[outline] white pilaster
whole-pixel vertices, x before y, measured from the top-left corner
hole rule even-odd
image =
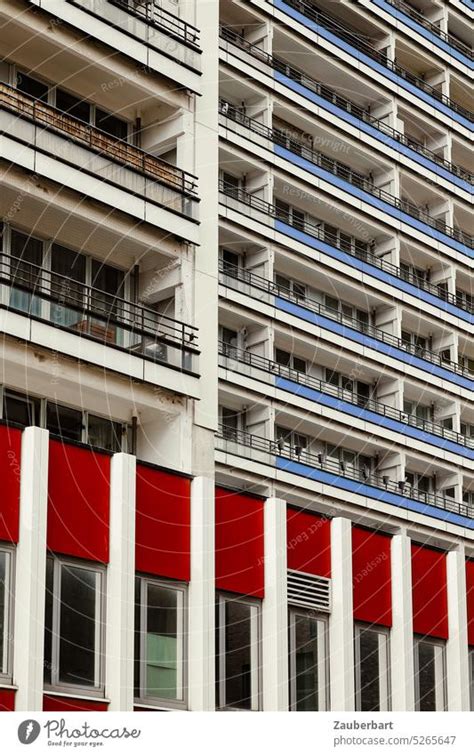
[[[215,566],[214,562],[215,490],[214,481],[210,478],[201,476],[193,479],[191,487],[191,577],[188,597],[189,621],[188,644],[188,677],[189,681],[188,704],[190,710],[199,711],[211,711],[215,709],[215,631],[214,627],[215,607]]]
[[[264,550],[265,596],[262,606],[262,628],[263,710],[268,711],[287,711],[289,703],[288,684],[288,628],[287,587],[287,544],[286,521],[286,501],[275,498],[270,498],[265,501],[264,516]]]
[[[392,696],[392,711],[414,711],[414,664],[413,641],[413,626],[411,560],[411,539],[403,533],[392,537],[391,550],[392,615],[391,644],[391,674]]]
[[[23,431],[21,449],[20,522],[18,547],[16,552],[15,581],[14,652],[13,681],[18,687],[14,708],[19,711],[41,711],[43,706],[44,646],[45,590],[48,471],[49,431],[34,427],[28,427]]]
[[[353,622],[352,565],[352,544],[351,521],[344,518],[337,517],[331,521],[331,565],[332,605],[329,626],[330,674],[331,707],[332,711],[353,711],[355,707],[354,688],[354,655]]]
[[[447,586],[449,629],[449,637],[446,650],[447,659],[447,694],[449,711],[468,711],[470,707],[469,672],[467,625],[466,581],[466,563],[464,546],[460,544],[456,549],[447,553]]]
[[[118,452],[111,460],[110,505],[110,557],[107,574],[105,661],[106,695],[110,700],[109,709],[113,711],[133,711],[134,683],[134,595],[135,565],[135,502],[136,480],[136,460],[134,456]]]

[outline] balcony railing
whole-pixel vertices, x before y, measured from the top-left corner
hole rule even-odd
[[[396,8],[434,34],[467,57],[473,60],[474,54],[473,49],[453,35],[442,31],[438,26],[427,19],[418,11],[410,5],[402,0],[385,0],[391,5]]]
[[[0,253],[0,305],[8,310],[21,313],[59,328],[99,341],[104,345],[121,349],[153,361],[163,363],[183,371],[196,372],[194,363],[199,353],[197,338],[197,328],[156,312],[143,306],[76,281],[72,278],[50,271],[19,258]]]
[[[266,65],[290,78],[337,107],[349,113],[358,119],[367,123],[381,132],[413,150],[423,155],[454,174],[461,176],[465,171],[461,168],[445,160],[437,155],[413,138],[394,129],[382,120],[375,117],[354,102],[340,95],[333,89],[312,78],[300,69],[274,57],[249,42],[243,37],[228,27],[221,27],[221,36],[222,40],[239,48]]]
[[[407,81],[414,86],[425,92],[468,120],[474,121],[474,114],[417,76],[394,61],[390,60],[385,53],[379,51],[356,31],[347,24],[343,24],[341,20],[317,9],[303,0],[284,0],[286,4],[298,11],[303,15],[345,41],[350,45]]]
[[[150,26],[166,33],[170,36],[174,37],[183,43],[199,49],[199,30],[194,26],[188,23],[161,7],[157,0],[142,0],[142,2],[129,2],[129,0],[107,0],[112,4],[121,8],[140,19],[146,21]]]
[[[76,142],[125,167],[141,174],[191,199],[197,199],[197,181],[196,177],[129,143],[112,137],[102,130],[28,95],[4,83],[0,83],[0,107],[5,108],[43,128],[50,129],[63,135],[68,139]]]
[[[474,519],[474,507],[464,503],[460,503],[449,497],[422,491],[404,481],[391,481],[388,475],[381,475],[375,474],[364,466],[360,469],[350,464],[334,460],[321,453],[314,454],[301,447],[291,445],[283,440],[273,441],[221,424],[217,436],[217,449],[238,455],[244,455],[234,450],[236,446],[247,449],[257,457],[267,457],[263,462],[274,466],[276,458],[282,458],[332,475],[342,480],[347,479],[358,482],[362,486],[369,486],[429,505],[450,512]]]
[[[399,210],[423,222],[441,232],[464,243],[469,246],[474,246],[474,238],[447,225],[444,221],[434,218],[428,213],[409,201],[400,199],[378,187],[366,177],[354,171],[350,167],[339,161],[328,157],[318,151],[314,151],[302,142],[287,134],[282,134],[281,130],[267,127],[254,119],[249,118],[235,107],[224,100],[220,100],[219,107],[220,114],[229,120],[244,126],[249,132],[263,138],[296,154],[358,188],[376,197]],[[473,180],[474,176],[469,174],[469,181]]]
[[[239,349],[220,340],[219,344],[220,366],[253,377],[255,373],[264,373],[264,377],[256,377],[265,381],[265,377],[278,377],[309,388],[360,408],[419,429],[424,432],[440,437],[466,447],[474,449],[474,438],[469,437],[448,429],[435,423],[401,411],[378,401],[371,399],[352,391],[336,386],[307,374],[248,351]]]
[[[282,214],[275,206],[241,189],[225,185],[224,181],[220,181],[220,189],[221,195],[241,202],[248,207],[253,208],[270,218],[279,220],[300,231],[343,251],[353,257],[369,264],[434,295],[441,299],[450,303],[465,311],[473,313],[474,309],[469,303],[460,301],[459,297],[443,291],[410,272],[406,273],[396,266],[376,256],[370,249],[370,244],[358,241],[353,245],[346,242],[337,236],[313,224],[297,220]]]
[[[327,307],[316,301],[296,294],[286,288],[246,270],[220,261],[220,282],[224,285],[240,290],[238,282],[257,292],[263,292],[269,296],[281,298],[303,309],[336,322],[345,327],[373,338],[383,343],[401,350],[428,362],[469,378],[474,379],[474,374],[454,361],[445,358],[441,355],[415,344],[409,344],[399,338],[361,320],[346,315],[340,311]],[[259,298],[258,294],[253,298]]]

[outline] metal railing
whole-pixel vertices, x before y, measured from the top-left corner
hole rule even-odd
[[[353,257],[369,264],[434,295],[441,299],[450,303],[465,311],[473,313],[474,308],[466,302],[461,302],[457,296],[441,290],[426,281],[422,280],[411,272],[407,273],[400,268],[376,256],[370,249],[370,244],[356,240],[354,244],[347,243],[342,239],[328,231],[308,222],[297,220],[282,214],[275,206],[240,189],[228,186],[227,187],[222,179],[219,184],[221,195],[241,202],[245,205],[256,209],[269,217],[282,221],[290,226],[332,246],[339,249]]]
[[[108,0],[110,3],[123,9],[127,12],[145,21],[152,26],[178,39],[185,44],[192,46],[199,50],[199,30],[193,25],[186,22],[170,12],[166,10],[155,0],[146,0],[130,2],[127,0]]]
[[[366,110],[347,98],[343,97],[334,90],[309,76],[301,70],[274,57],[247,41],[240,35],[227,27],[221,27],[220,33],[223,40],[245,51],[253,57],[257,58],[266,65],[282,73],[337,107],[349,113],[360,120],[365,122],[390,137],[413,150],[427,157],[450,172],[461,177],[466,171],[440,157],[413,138],[396,130],[381,119],[374,117]]]
[[[286,4],[298,11],[303,15],[345,41],[350,45],[407,81],[419,89],[424,91],[454,111],[469,120],[474,122],[474,113],[465,108],[410,71],[389,58],[385,53],[379,51],[356,31],[347,24],[343,24],[341,20],[324,12],[319,11],[312,5],[302,0],[283,0]]]
[[[227,453],[233,453],[232,445],[240,446],[275,458],[268,459],[267,463],[274,465],[277,457],[301,464],[333,475],[337,478],[346,479],[358,482],[362,486],[371,486],[383,491],[394,493],[404,498],[413,500],[470,518],[474,518],[474,507],[458,502],[451,498],[420,490],[404,481],[391,481],[388,475],[381,475],[375,474],[365,466],[360,468],[345,462],[339,462],[328,457],[323,453],[314,454],[301,447],[290,444],[281,439],[276,441],[263,438],[221,423],[217,435],[218,441],[222,441]],[[219,451],[219,442],[217,446]]]
[[[219,113],[227,119],[244,126],[252,133],[261,137],[296,154],[356,187],[375,196],[381,200],[453,238],[457,238],[470,246],[474,246],[474,238],[447,225],[444,221],[434,218],[428,213],[407,200],[400,199],[378,187],[368,178],[352,170],[349,166],[312,149],[302,142],[289,135],[282,133],[280,129],[270,128],[247,116],[230,103],[220,99],[219,108]],[[469,176],[470,180],[474,180],[474,176]]]
[[[149,178],[193,199],[197,199],[196,193],[197,181],[196,177],[125,141],[114,138],[102,130],[28,95],[4,83],[0,83],[0,106],[43,127],[60,133],[71,139],[132,170],[137,171]]]
[[[464,43],[452,34],[443,32],[438,26],[427,19],[418,11],[410,5],[402,0],[386,0],[387,3],[400,10],[406,15],[456,49],[470,59],[474,59],[474,52],[471,47]]]
[[[240,290],[238,286],[232,286],[232,282],[236,281],[256,290],[264,292],[270,296],[280,298],[292,303],[301,308],[336,322],[345,327],[373,338],[379,341],[431,363],[474,380],[474,374],[454,361],[446,359],[441,355],[412,343],[408,343],[368,323],[349,316],[338,310],[335,310],[307,297],[298,295],[286,288],[248,271],[226,263],[220,260],[220,282],[224,285]]]
[[[50,271],[19,258],[0,253],[0,306],[13,311],[23,313],[52,325],[101,342],[105,345],[123,349],[149,359],[193,372],[193,360],[199,353],[197,339],[198,333],[197,328],[115,295],[76,281],[72,278]]]
[[[466,447],[474,449],[474,438],[468,437],[430,421],[399,410],[350,390],[339,387],[308,374],[248,351],[237,348],[219,340],[219,355],[223,358],[221,366],[232,371],[239,371],[235,363],[269,375],[285,379],[298,385],[304,386],[360,408],[419,429],[424,432],[440,437]]]

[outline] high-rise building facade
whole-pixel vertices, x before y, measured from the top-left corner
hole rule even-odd
[[[1,6],[0,129],[2,241],[0,291],[1,354],[0,405],[0,706],[3,710],[470,710],[474,704],[474,376],[472,7],[468,0],[316,0],[146,0],[4,0]]]

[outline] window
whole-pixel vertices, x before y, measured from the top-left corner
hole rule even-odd
[[[23,93],[47,103],[48,99],[48,85],[38,80],[23,72],[17,72],[17,89]]]
[[[407,470],[405,477],[405,482],[412,488],[412,492],[416,493],[418,497],[426,497],[426,495],[435,492],[435,482],[433,478],[423,474],[414,472],[408,472]]]
[[[425,283],[427,280],[427,273],[422,269],[406,263],[400,262],[400,268],[401,278],[419,287],[423,288]]]
[[[12,629],[12,568],[13,554],[11,550],[0,547],[0,680],[6,681],[11,679],[12,641],[11,637]]]
[[[238,440],[238,436],[240,421],[240,416],[239,412],[225,407],[221,407],[222,429],[224,439],[236,441]]]
[[[460,430],[461,434],[467,437],[474,438],[474,424],[461,421],[460,426]]]
[[[422,637],[415,637],[414,646],[415,674],[415,710],[420,711],[444,711],[446,707],[446,676],[445,641]]]
[[[127,140],[128,130],[128,126],[127,122],[97,107],[95,108],[95,123],[96,127],[107,133],[110,136],[119,140]]]
[[[368,626],[355,624],[355,683],[356,711],[386,711],[390,709],[389,694],[389,636],[388,631],[380,627]]]
[[[284,295],[288,297],[292,296],[298,299],[306,299],[306,286],[303,284],[290,279],[284,276],[279,274],[275,274],[275,282],[278,288],[282,290]]]
[[[287,203],[279,199],[275,199],[275,204],[276,218],[283,222],[291,225],[299,230],[304,231],[305,229],[305,213],[291,206]]]
[[[240,257],[237,253],[224,249],[221,251],[222,267],[223,273],[231,275],[236,273],[240,265]]]
[[[422,357],[424,352],[427,348],[428,342],[426,338],[422,337],[410,332],[402,330],[401,339],[403,344],[409,352],[420,354]]]
[[[306,436],[288,429],[280,426],[276,426],[275,433],[278,449],[281,454],[284,451],[294,454],[298,457],[306,450],[309,444],[309,440]]]
[[[328,709],[328,636],[327,619],[307,612],[290,609],[289,616],[289,672],[290,694],[290,709],[294,711],[324,711]]]
[[[462,308],[474,310],[474,295],[466,292],[460,289],[456,289],[456,295],[457,305]]]
[[[53,434],[60,437],[65,440],[81,441],[83,436],[83,413],[78,410],[56,404],[48,401],[46,411],[46,428]]]
[[[427,405],[418,404],[417,402],[413,401],[404,400],[404,407],[403,411],[411,417],[415,418],[415,424],[418,424],[417,420],[420,420],[419,424],[423,426],[423,422],[431,420],[431,407]]]
[[[336,298],[326,294],[324,300],[325,308],[331,310],[343,323],[348,321],[349,327],[357,327],[359,330],[366,331],[370,321],[369,313],[359,309],[350,304],[343,302]]]
[[[239,178],[227,172],[223,172],[223,190],[226,195],[234,198],[239,200]]]
[[[56,107],[60,110],[67,114],[85,122],[89,123],[91,119],[91,106],[87,101],[68,92],[60,88],[56,88]]]
[[[360,381],[356,381],[336,371],[326,368],[325,371],[325,381],[331,385],[343,391],[347,391],[355,396],[356,402],[360,406],[366,406],[370,399],[371,389],[370,385]],[[353,402],[353,396],[348,399]]]
[[[135,696],[140,700],[151,699],[174,705],[184,705],[186,696],[185,663],[185,635],[186,587],[137,576],[135,584]]]
[[[40,424],[40,401],[4,388],[3,396],[2,418],[8,422],[19,424],[23,427]]]
[[[372,470],[372,461],[371,457],[357,453],[351,450],[329,444],[327,444],[326,449],[327,456],[329,461],[338,462],[341,473],[349,477],[359,477],[359,479],[364,481],[369,480]]]
[[[73,561],[62,561],[55,557],[48,557],[46,571],[45,644],[44,678],[45,684],[55,687],[67,687],[72,686],[97,691],[103,688],[102,654],[103,650],[103,614],[104,574],[102,570],[84,563]]]
[[[216,605],[216,664],[217,704],[219,709],[228,708],[258,711],[260,707],[260,607],[259,602],[232,597],[219,596]]]
[[[275,361],[279,364],[287,367],[301,373],[306,373],[306,361],[287,352],[283,350],[277,348],[275,352]]]
[[[238,341],[238,333],[230,328],[222,327],[221,330],[221,345],[222,353],[227,357],[237,357]]]

